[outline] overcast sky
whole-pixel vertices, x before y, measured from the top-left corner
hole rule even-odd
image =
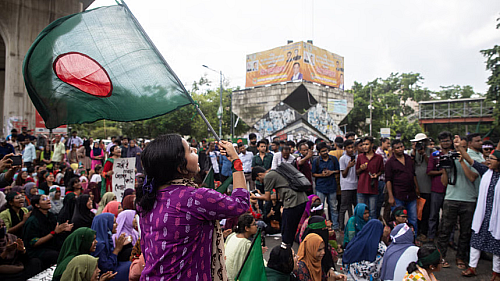
[[[229,81],[229,86],[245,88],[245,63],[246,55],[285,45],[288,40],[299,41],[314,40],[314,45],[345,57],[345,88],[350,89],[354,81],[365,83],[378,77],[385,78],[392,72],[410,72],[419,73],[425,78],[424,87],[438,91],[440,86],[452,85],[471,85],[476,92],[484,93],[487,89],[486,80],[490,73],[485,70],[485,59],[478,51],[500,44],[500,30],[494,29],[500,16],[500,0],[400,1],[366,1],[298,0],[276,1],[272,0],[236,1],[162,0],[126,0],[128,5],[167,61],[189,90],[192,82],[205,75],[214,82],[213,87],[217,87],[219,76],[201,66],[205,64],[216,70],[221,70]],[[115,4],[115,0],[96,0],[89,8]]]

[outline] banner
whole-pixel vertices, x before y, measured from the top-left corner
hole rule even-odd
[[[330,113],[347,115],[347,100],[343,99],[339,100],[340,99],[328,99],[328,112]]]
[[[121,202],[123,195],[125,189],[135,188],[135,167],[136,157],[130,158],[119,158],[114,160],[113,167],[113,176],[112,183],[113,193],[117,196],[117,201]]]
[[[304,80],[338,88],[343,90],[344,78],[344,59],[343,57],[305,42],[297,42],[269,50],[253,54],[247,55],[246,60],[246,87],[253,87],[290,81],[300,81]]]

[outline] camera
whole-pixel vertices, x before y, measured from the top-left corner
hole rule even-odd
[[[415,150],[418,151],[422,150],[424,147],[423,141],[418,141],[420,142],[416,142],[415,146]]]
[[[450,151],[446,154],[440,154],[437,150],[438,154],[434,156],[438,156],[438,161],[437,168],[440,169],[450,169],[454,167],[454,160],[459,158],[460,156],[461,155],[457,152],[455,151]]]

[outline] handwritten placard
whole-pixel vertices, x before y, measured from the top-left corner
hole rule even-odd
[[[114,160],[113,167],[113,175],[112,183],[113,193],[117,196],[117,201],[121,202],[123,195],[125,189],[134,188],[135,186],[135,166],[136,158],[135,157],[131,158],[119,158]]]

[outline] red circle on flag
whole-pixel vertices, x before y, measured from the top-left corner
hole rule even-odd
[[[57,57],[53,64],[53,69],[58,78],[64,82],[77,88],[84,92],[97,97],[107,97],[111,96],[113,87],[108,74],[104,68],[96,61],[87,55],[77,52],[67,52],[69,53],[62,54]]]

